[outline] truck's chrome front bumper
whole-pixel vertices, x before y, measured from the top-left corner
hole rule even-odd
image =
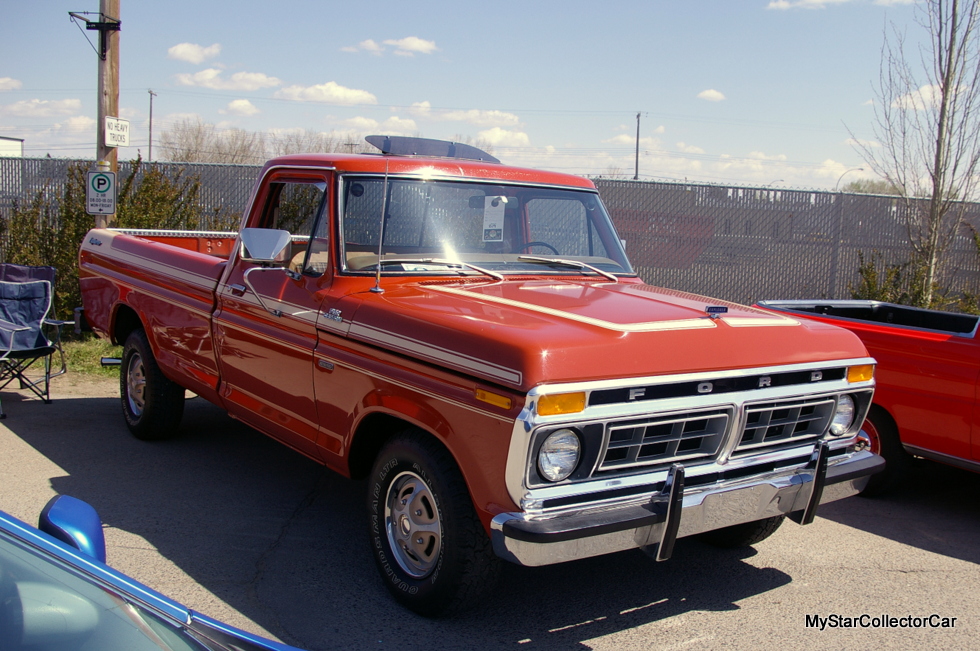
[[[526,566],[546,565],[636,548],[645,548],[662,561],[669,557],[675,539],[730,526],[786,514],[804,525],[813,519],[817,505],[855,495],[865,487],[870,476],[884,468],[884,459],[868,451],[854,452],[828,466],[826,446],[815,448],[810,462],[806,466],[754,477],[723,482],[684,491],[684,469],[676,465],[663,486],[643,498],[642,502],[611,508],[583,508],[552,517],[530,517],[522,513],[503,513],[492,519],[492,540],[496,554],[502,558]]]

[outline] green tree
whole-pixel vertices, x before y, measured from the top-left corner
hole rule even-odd
[[[28,204],[15,206],[9,219],[0,221],[0,260],[17,264],[55,267],[57,271],[54,292],[54,313],[58,318],[71,319],[74,307],[81,305],[78,272],[78,251],[85,235],[94,225],[94,218],[86,213],[85,190],[88,168],[80,163],[69,166],[66,182],[60,189],[49,187],[38,191]],[[139,158],[132,162],[131,172],[119,185],[115,226],[122,228],[156,229],[196,229],[201,221],[202,209],[199,203],[200,185],[198,178],[185,178],[180,172],[172,179],[154,166],[145,166]],[[215,215],[219,221],[235,216]]]
[[[80,292],[78,286],[78,249],[85,234],[93,225],[93,218],[85,212],[85,187],[87,170],[80,163],[69,166],[67,179],[57,200],[53,199],[54,189],[49,187],[38,191],[29,204],[14,207],[10,219],[5,222],[0,257],[3,261],[32,266],[53,266],[57,269],[52,313],[59,318],[70,319],[74,308],[80,304]]]
[[[119,188],[115,226],[121,228],[152,229],[184,229],[191,230],[199,228],[201,215],[200,196],[200,181],[196,178],[185,178],[182,170],[178,170],[173,178],[168,177],[158,166],[144,163],[139,156],[132,164],[132,170]]]

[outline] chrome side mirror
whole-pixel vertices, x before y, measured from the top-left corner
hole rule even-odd
[[[240,234],[241,249],[240,254],[241,259],[247,262],[260,263],[281,263],[285,261],[291,242],[291,234],[284,230],[259,228],[244,228]]]

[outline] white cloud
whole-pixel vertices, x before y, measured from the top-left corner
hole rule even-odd
[[[73,133],[95,132],[96,120],[88,116],[73,116],[64,122],[56,124],[54,128],[55,131],[61,131]]]
[[[909,110],[925,110],[937,107],[941,98],[941,88],[937,85],[923,85],[917,90],[896,99],[891,105],[895,108],[899,108]]]
[[[207,47],[191,43],[180,43],[168,49],[168,58],[195,64],[200,64],[206,60],[216,57],[221,51],[221,44],[215,43]]]
[[[393,47],[396,55],[400,56],[411,57],[417,54],[430,54],[439,49],[434,42],[413,36],[400,39],[388,39],[383,41],[383,45],[372,39],[363,40],[355,46],[342,46],[341,51],[350,53],[365,52],[378,56],[382,55],[386,50],[385,45]]]
[[[804,9],[824,9],[828,5],[842,4],[850,2],[852,0],[771,0],[766,9],[784,10],[801,8]],[[884,0],[884,2],[879,1],[875,4],[882,4],[891,3],[900,4],[915,0]]]
[[[16,90],[22,88],[22,82],[18,80],[8,77],[0,77],[0,91],[11,90]]]
[[[499,126],[512,127],[520,125],[520,119],[514,114],[497,110],[480,110],[473,109],[464,111],[462,110],[450,111],[441,115],[439,119],[449,121],[456,121],[467,122],[479,127],[486,126]]]
[[[395,47],[395,54],[401,56],[413,56],[417,53],[424,54],[430,54],[439,49],[436,45],[434,41],[428,41],[414,36],[410,36],[405,38],[396,40],[390,39],[383,42],[385,45],[389,45]]]
[[[601,143],[608,144],[630,146],[636,146],[636,138],[634,133],[634,135],[623,133],[625,134],[619,134],[610,139],[602,140]],[[659,140],[649,137],[641,137],[639,141],[641,147],[650,148],[655,148],[660,146]]]
[[[676,143],[676,147],[680,152],[692,154],[704,154],[705,150],[699,147],[693,145],[689,145],[683,142]]]
[[[265,88],[279,86],[282,82],[277,78],[268,76],[263,73],[237,72],[231,75],[230,79],[223,79],[221,70],[214,68],[209,68],[193,74],[185,73],[176,75],[176,79],[181,85],[202,87],[217,90],[253,91]]]
[[[414,120],[410,119],[403,119],[396,116],[392,116],[384,121],[381,125],[382,130],[388,133],[408,134],[416,132],[418,129]]]
[[[844,144],[854,147],[877,148],[881,146],[877,141],[849,138],[844,141]]]
[[[509,147],[525,147],[529,145],[530,141],[528,135],[524,132],[508,130],[496,127],[478,133],[478,139],[485,141],[494,146]]]
[[[377,98],[370,92],[363,90],[347,88],[332,81],[326,83],[307,87],[296,85],[280,89],[274,97],[299,101],[307,101],[349,106],[359,104],[377,104]]]
[[[19,101],[0,108],[4,114],[13,116],[41,118],[65,115],[70,115],[81,110],[81,101],[77,99],[55,100],[48,100],[33,99]]]
[[[891,6],[910,5],[915,4],[916,0],[875,0],[874,3],[875,5],[886,6]]]
[[[384,52],[384,47],[382,46],[372,39],[369,39],[362,41],[356,46],[350,46],[342,47],[340,51],[355,53],[360,51],[364,51],[379,56]]]
[[[379,129],[380,123],[376,120],[361,116],[343,120],[343,124],[355,130],[364,132],[369,131],[375,131]]]
[[[219,113],[247,116],[255,115],[261,112],[258,108],[253,105],[248,99],[237,99],[229,103],[225,109],[219,110]]]
[[[507,127],[516,127],[520,125],[520,120],[518,116],[512,113],[496,110],[433,110],[429,101],[414,102],[408,110],[410,114],[418,118],[436,121],[447,121],[466,122],[478,127],[488,127],[492,126]]]
[[[764,161],[787,161],[787,156],[783,154],[772,155],[768,155],[760,151],[751,151],[748,156],[749,158]]]
[[[343,124],[353,130],[362,133],[377,133],[387,135],[409,135],[418,131],[417,126],[413,119],[403,119],[396,116],[391,117],[382,122],[361,116],[343,120]]]
[[[726,98],[723,93],[714,89],[708,89],[701,92],[697,95],[698,98],[713,102],[719,102],[725,100]]]
[[[665,127],[662,125],[660,125],[654,129],[653,132],[655,134],[661,134],[665,133]]]
[[[409,112],[417,117],[427,117],[431,115],[431,105],[429,101],[425,101],[413,103],[409,109]]]

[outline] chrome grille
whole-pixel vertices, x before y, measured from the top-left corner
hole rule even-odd
[[[713,409],[699,412],[685,412],[637,420],[614,422],[608,425],[607,444],[598,469],[600,472],[645,465],[664,464],[701,458],[708,460],[716,456],[732,417],[732,410]]]
[[[777,447],[785,443],[796,443],[809,440],[815,440],[826,432],[832,420],[837,402],[833,397],[816,399],[798,399],[751,405],[745,407],[745,423],[740,440],[735,449],[735,454],[746,452],[757,452],[759,448],[770,447]]]

